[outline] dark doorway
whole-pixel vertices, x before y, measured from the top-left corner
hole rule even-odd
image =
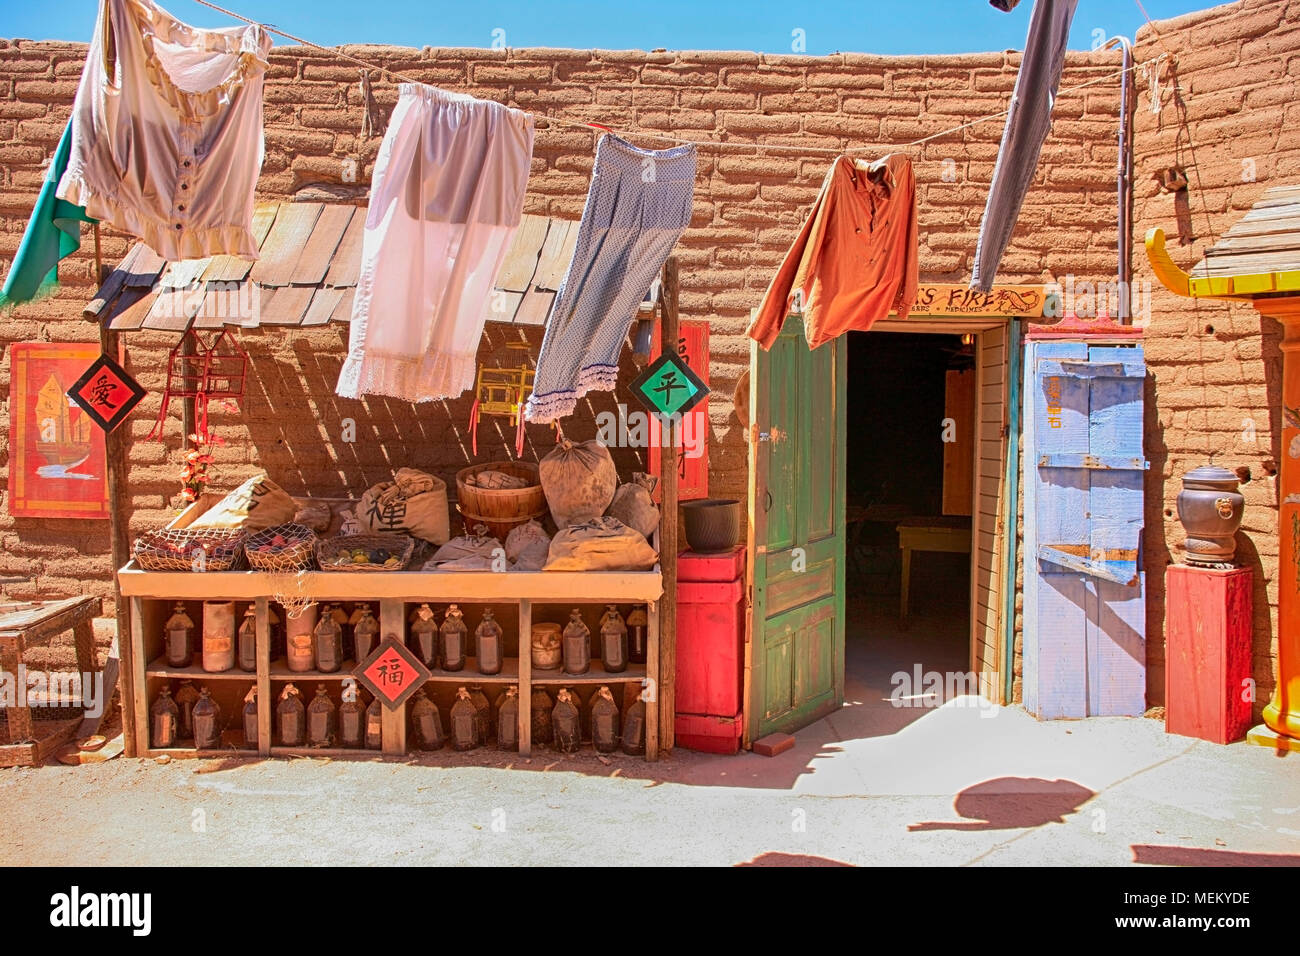
[[[899,716],[918,717],[950,696],[969,692],[960,677],[970,670],[970,539],[976,399],[973,337],[930,333],[858,332],[849,334],[847,405],[846,678],[865,687],[868,697],[904,704]],[[900,526],[911,550],[907,617],[902,616],[903,558],[900,546]],[[930,549],[961,546],[963,551]]]

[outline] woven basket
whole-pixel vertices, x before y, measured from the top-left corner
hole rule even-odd
[[[533,463],[518,461],[497,461],[471,466],[459,471],[456,477],[458,493],[457,509],[462,516],[466,533],[471,535],[476,524],[486,525],[493,536],[503,541],[512,528],[547,514],[547,506],[540,482],[538,466]],[[468,483],[471,477],[486,471],[503,472],[529,480],[529,487],[513,489],[482,488]]]
[[[321,571],[364,571],[368,572],[405,570],[409,563],[415,546],[415,540],[408,535],[384,533],[374,533],[344,536],[317,540],[315,547],[316,558]],[[359,550],[372,551],[382,548],[399,559],[397,565],[390,567],[372,563],[334,565],[334,560],[341,552]]]
[[[148,571],[194,571],[196,554],[203,552],[202,569],[206,571],[227,571],[241,567],[244,556],[243,544],[247,535],[242,529],[217,529],[193,531],[188,529],[164,529],[143,534],[133,544],[133,556],[138,566]]]
[[[246,539],[244,545],[245,554],[251,567],[257,570],[272,572],[289,572],[312,569],[314,562],[314,547],[317,534],[305,526],[294,523],[289,523],[260,530]],[[256,550],[264,545],[270,544],[278,534],[290,543],[269,552]]]

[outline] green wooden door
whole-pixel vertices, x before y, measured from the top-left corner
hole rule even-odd
[[[751,566],[750,616],[749,735],[752,740],[774,731],[793,732],[842,706],[844,689],[844,625],[845,417],[847,342],[841,338],[810,352],[800,317],[791,316],[769,352],[754,344],[751,353],[750,531],[749,550]]]

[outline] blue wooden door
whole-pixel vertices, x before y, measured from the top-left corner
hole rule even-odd
[[[1143,389],[1145,369],[1141,346],[1090,346],[1084,343],[1045,342],[1029,344],[1025,370],[1026,496],[1024,702],[1030,712],[1044,718],[1142,714],[1145,709],[1145,576],[1141,567],[1145,460],[1143,450]]]

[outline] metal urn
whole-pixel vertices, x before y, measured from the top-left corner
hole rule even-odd
[[[1186,534],[1185,547],[1188,564],[1208,565],[1231,564],[1236,550],[1235,534],[1242,522],[1245,500],[1238,489],[1239,479],[1231,470],[1207,464],[1189,472],[1182,477],[1183,488],[1177,498],[1177,514]]]

